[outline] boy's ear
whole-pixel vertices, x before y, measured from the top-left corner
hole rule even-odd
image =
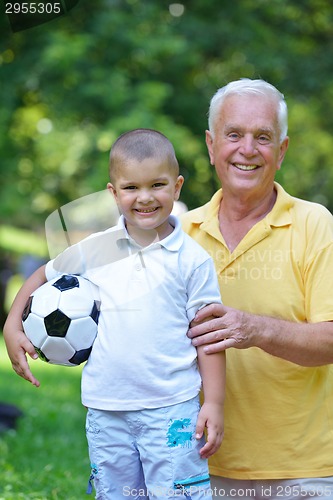
[[[110,182],[108,183],[107,184],[107,188],[110,193],[114,196],[115,200],[117,200],[117,193],[115,188]]]
[[[180,175],[177,178],[175,185],[175,187],[174,200],[176,201],[178,200],[180,195],[181,189],[184,183],[184,177]]]

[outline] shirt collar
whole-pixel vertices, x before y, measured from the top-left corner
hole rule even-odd
[[[119,240],[127,240],[127,244],[130,243],[132,247],[140,249],[141,251],[145,251],[152,248],[157,246],[161,246],[170,251],[178,251],[183,243],[184,238],[184,234],[182,230],[181,224],[178,218],[174,215],[170,215],[168,219],[170,224],[175,228],[170,235],[163,239],[155,242],[148,246],[143,248],[138,245],[129,234],[126,228],[124,215],[121,215],[119,219],[117,224],[116,229],[121,230],[123,236],[120,237]]]
[[[269,225],[276,227],[280,227],[291,224],[292,220],[291,219],[290,210],[294,205],[294,198],[285,191],[279,183],[275,182],[274,185],[277,192],[277,197],[274,205],[271,211],[267,214],[266,219]],[[223,197],[223,192],[220,188],[213,196],[210,201],[210,202],[203,206],[201,210],[199,208],[193,215],[192,222],[195,223],[200,224],[202,229],[213,234],[220,230],[216,222],[218,218],[218,213],[221,201]]]
[[[276,201],[271,211],[266,216],[268,224],[269,224],[273,227],[281,227],[292,224],[290,210],[294,205],[295,202],[293,197],[284,190],[281,185],[276,182],[274,184],[277,192],[277,196]]]

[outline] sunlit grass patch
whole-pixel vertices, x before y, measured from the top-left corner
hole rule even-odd
[[[17,429],[0,434],[0,500],[35,500],[75,500],[87,498],[85,492],[90,471],[84,427],[85,421],[85,411],[80,402],[80,387],[81,367],[62,367],[48,365],[39,360],[29,362],[35,375],[41,382],[41,387],[36,388],[16,375],[12,369],[4,348],[2,336],[0,339],[0,402],[13,404],[23,411],[23,416],[18,419]]]

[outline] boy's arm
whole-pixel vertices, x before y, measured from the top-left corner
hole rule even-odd
[[[22,314],[26,303],[31,293],[47,281],[45,273],[45,265],[36,270],[25,282],[19,291],[13,303],[4,326],[3,333],[8,355],[12,363],[13,368],[18,375],[30,382],[37,387],[40,385],[40,382],[35,378],[30,370],[27,360],[26,353],[28,353],[31,358],[36,359],[37,355],[35,350],[32,344],[26,336],[23,330],[22,323]]]
[[[204,429],[207,428],[207,441],[200,451],[201,458],[207,458],[216,452],[222,443],[224,427],[224,406],[225,388],[226,358],[224,352],[213,355],[207,355],[203,350],[203,346],[197,347],[198,365],[201,376],[204,396],[204,402],[198,416],[196,431],[196,438],[200,439],[204,433]]]

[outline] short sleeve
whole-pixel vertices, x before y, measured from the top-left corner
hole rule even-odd
[[[188,294],[187,309],[187,316],[190,323],[192,321],[197,311],[208,304],[215,303],[222,303],[216,272],[212,259],[209,258],[193,271],[188,282],[188,286],[187,290]]]

